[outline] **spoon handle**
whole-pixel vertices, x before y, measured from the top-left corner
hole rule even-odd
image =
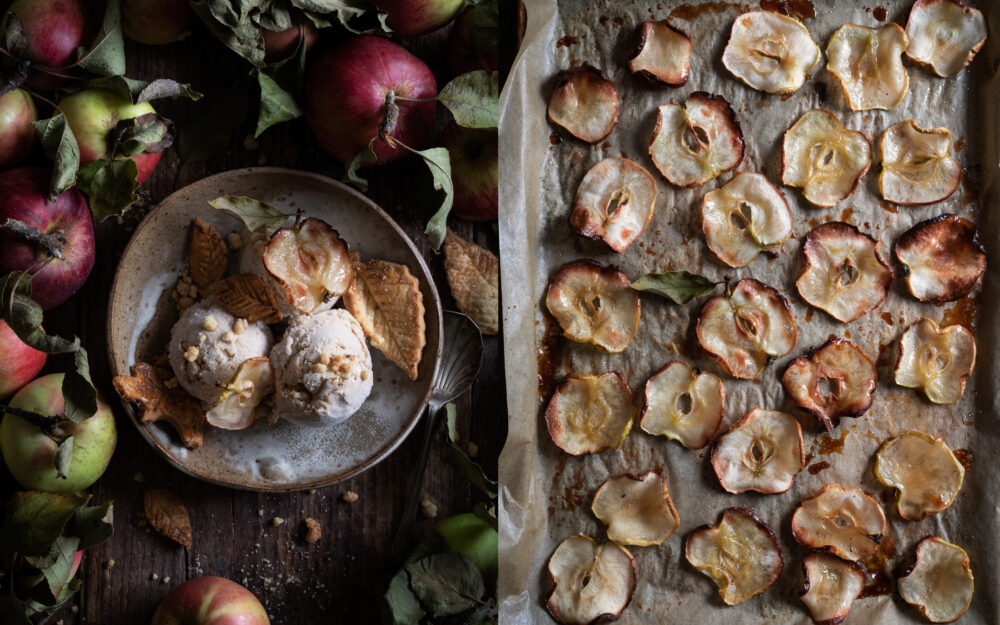
[[[398,557],[403,555],[404,550],[408,545],[415,517],[431,446],[440,421],[440,406],[432,403],[428,408],[427,423],[416,470],[411,481],[404,510],[392,544],[391,553]]]

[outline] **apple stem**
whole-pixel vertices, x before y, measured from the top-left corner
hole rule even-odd
[[[62,422],[64,418],[53,416],[47,416],[34,412],[12,407],[6,404],[0,403],[0,413],[8,413],[19,417],[41,429],[48,435],[54,431],[58,424]]]
[[[398,121],[399,115],[399,108],[396,102],[396,96],[393,90],[389,90],[386,95],[385,102],[385,114],[378,128],[378,135],[380,139],[392,147],[396,148],[396,142],[391,135],[394,131]]]
[[[63,230],[58,230],[52,234],[44,233],[37,229],[19,220],[12,218],[7,218],[0,226],[2,228],[9,230],[23,239],[41,246],[47,251],[50,256],[60,260],[64,259],[62,251],[66,243],[66,238]]]

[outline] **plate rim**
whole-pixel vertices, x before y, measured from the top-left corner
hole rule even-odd
[[[266,175],[270,174],[299,176],[312,179],[335,188],[359,200],[385,220],[403,240],[416,260],[430,287],[433,308],[437,315],[438,342],[433,347],[434,364],[430,375],[432,382],[414,413],[410,415],[403,430],[375,455],[364,462],[332,476],[290,486],[277,486],[273,487],[250,485],[198,473],[183,465],[154,438],[136,416],[131,405],[116,392],[119,402],[141,435],[171,466],[185,474],[201,481],[237,490],[278,493],[299,491],[330,486],[361,474],[375,466],[393,454],[412,433],[424,415],[433,391],[433,381],[440,367],[443,351],[443,308],[436,283],[424,257],[407,234],[389,214],[370,198],[349,186],[324,174],[283,167],[246,167],[216,173],[179,188],[160,200],[146,215],[136,228],[118,259],[108,298],[108,311],[105,334],[107,355],[112,376],[129,374],[118,369],[113,349],[116,331],[111,322],[114,317],[116,294],[119,286],[121,262],[130,252],[138,237],[154,216],[175,196],[194,187],[208,184],[222,177],[235,177],[249,174]]]

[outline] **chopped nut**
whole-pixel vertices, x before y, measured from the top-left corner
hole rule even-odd
[[[325,365],[329,365],[330,363],[331,358],[329,354],[323,353],[319,358],[318,362],[321,364]]]
[[[227,331],[221,337],[224,342],[231,344],[235,343],[236,339],[236,335],[231,331]]]
[[[369,372],[365,369],[360,372],[360,377],[362,381],[363,381],[367,380],[369,376]]]
[[[178,304],[181,309],[186,309],[194,304],[194,300],[190,297],[185,296],[180,298]]]
[[[170,582],[171,578],[170,576],[166,576],[162,578],[161,583],[166,584]]]
[[[193,284],[189,286],[188,292],[190,297],[193,298],[197,298],[198,294],[198,287]]]
[[[176,291],[179,295],[184,297],[188,296],[189,289],[188,288],[188,284],[183,282],[179,282],[176,287]]]
[[[422,513],[426,518],[430,519],[436,517],[438,513],[438,509],[436,504],[429,500],[425,499],[421,504]]]
[[[233,328],[233,332],[238,335],[245,331],[248,327],[249,323],[246,319],[240,318],[235,321]]]
[[[235,232],[231,232],[226,237],[226,241],[229,248],[234,251],[239,250],[243,247],[243,242],[241,236]]]
[[[108,559],[104,564],[105,568],[109,569],[115,566],[115,560],[113,559]]]
[[[196,346],[190,346],[184,351],[184,356],[185,360],[189,362],[193,362],[197,360],[200,354],[200,349]]]
[[[264,514],[264,510],[262,509],[258,509],[257,513],[261,518]]]
[[[347,503],[352,503],[356,502],[359,498],[358,493],[349,490],[345,492],[342,496],[343,501]]]
[[[281,525],[286,521],[281,517],[274,517],[271,521],[271,525],[276,527]]]
[[[212,331],[217,330],[219,326],[218,322],[213,315],[206,315],[202,321],[202,328],[208,331]]]
[[[305,532],[304,541],[311,544],[320,540],[322,534],[321,527],[318,521],[308,516],[304,521]]]
[[[467,444],[467,453],[471,458],[475,458],[478,454],[479,449],[477,444],[471,441]]]
[[[159,579],[159,578],[158,574],[154,572],[154,573],[151,574],[151,580],[155,581]]]
[[[318,362],[314,363],[310,366],[310,372],[315,373],[322,373],[327,372],[328,368],[327,365]]]

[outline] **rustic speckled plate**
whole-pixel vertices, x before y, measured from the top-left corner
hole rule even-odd
[[[398,225],[372,201],[345,185],[321,175],[280,168],[248,168],[218,174],[178,190],[160,203],[141,223],[122,256],[111,291],[108,331],[109,356],[113,375],[128,375],[130,366],[139,361],[151,362],[165,352],[170,331],[178,316],[169,292],[186,263],[186,242],[191,221],[198,216],[212,223],[224,235],[242,229],[242,223],[227,213],[209,207],[208,201],[225,194],[253,197],[293,213],[298,209],[329,222],[362,258],[379,258],[405,264],[419,280],[426,311],[427,341],[416,382],[412,382],[377,350],[371,349],[375,379],[373,391],[359,412],[341,424],[325,427],[300,426],[285,421],[240,431],[219,430],[206,425],[203,446],[194,452],[185,449],[170,426],[160,423],[142,425],[127,405],[126,410],[142,434],[158,452],[179,469],[198,478],[229,487],[252,490],[281,491],[321,487],[358,474],[387,457],[414,428],[430,396],[430,387],[442,353],[442,312],[439,296],[422,256]]]

